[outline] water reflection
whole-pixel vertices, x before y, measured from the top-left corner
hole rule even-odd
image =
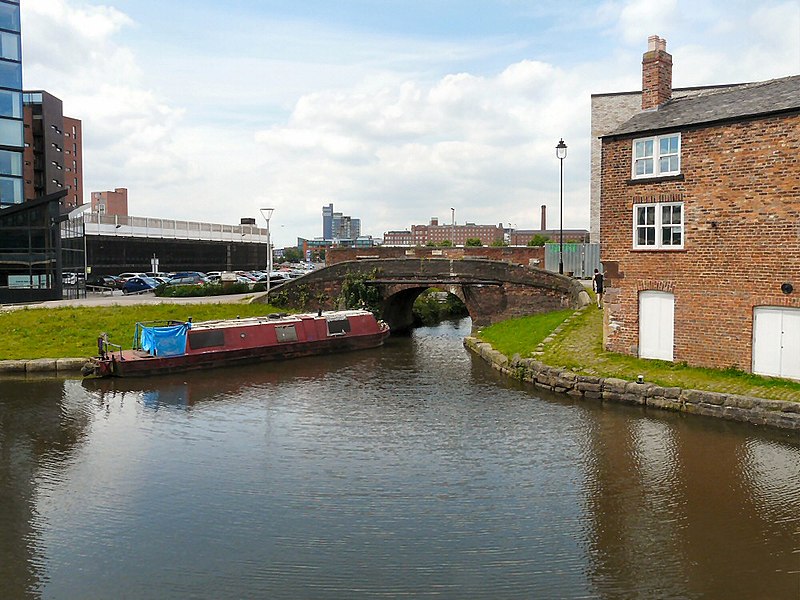
[[[0,590],[2,597],[118,597],[122,589],[132,597],[299,598],[415,597],[474,598],[589,597],[790,597],[797,587],[800,444],[792,435],[631,407],[586,403],[529,389],[503,377],[460,347],[470,323],[462,321],[392,339],[378,351],[138,380],[0,382]]]

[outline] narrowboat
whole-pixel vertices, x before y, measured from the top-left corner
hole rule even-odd
[[[388,325],[366,310],[346,310],[290,315],[271,314],[266,316],[197,322],[183,322],[177,321],[136,323],[133,348],[128,351],[110,342],[104,333],[98,339],[98,355],[89,359],[82,371],[84,376],[107,377],[143,376],[269,360],[278,360],[379,347],[390,333]]]

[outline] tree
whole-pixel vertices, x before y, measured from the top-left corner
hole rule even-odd
[[[544,235],[540,234],[536,234],[527,244],[527,246],[535,247],[536,246],[544,246],[544,244],[550,240],[549,236]]]
[[[467,238],[465,242],[465,246],[472,247],[479,247],[483,246],[482,241],[478,238]]]
[[[502,238],[498,238],[493,241],[492,240],[491,246],[494,247],[501,247],[508,246],[508,245]]]
[[[452,247],[453,245],[452,241],[448,240],[443,240],[437,245],[440,247]]]
[[[301,262],[303,259],[303,254],[301,250],[295,247],[288,247],[284,248],[283,259],[287,262]]]

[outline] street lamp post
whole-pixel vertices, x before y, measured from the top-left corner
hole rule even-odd
[[[451,233],[451,237],[452,247],[456,247],[455,238],[455,210],[452,206],[451,209],[451,229],[452,229]]]
[[[274,208],[261,208],[260,211],[266,222],[267,238],[267,278],[266,287],[267,299],[269,299],[269,295],[271,288],[272,254],[272,251],[269,226],[271,217],[274,211]]]
[[[556,155],[560,162],[560,226],[559,249],[559,274],[563,275],[564,271],[563,264],[563,161],[567,154],[567,146],[562,137],[556,147]]]

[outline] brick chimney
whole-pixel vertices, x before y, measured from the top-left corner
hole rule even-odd
[[[666,52],[666,40],[654,35],[648,38],[648,51],[643,55],[642,66],[642,110],[655,109],[672,98],[672,56]]]
[[[546,228],[546,205],[541,205],[541,225],[540,230],[545,232]]]

